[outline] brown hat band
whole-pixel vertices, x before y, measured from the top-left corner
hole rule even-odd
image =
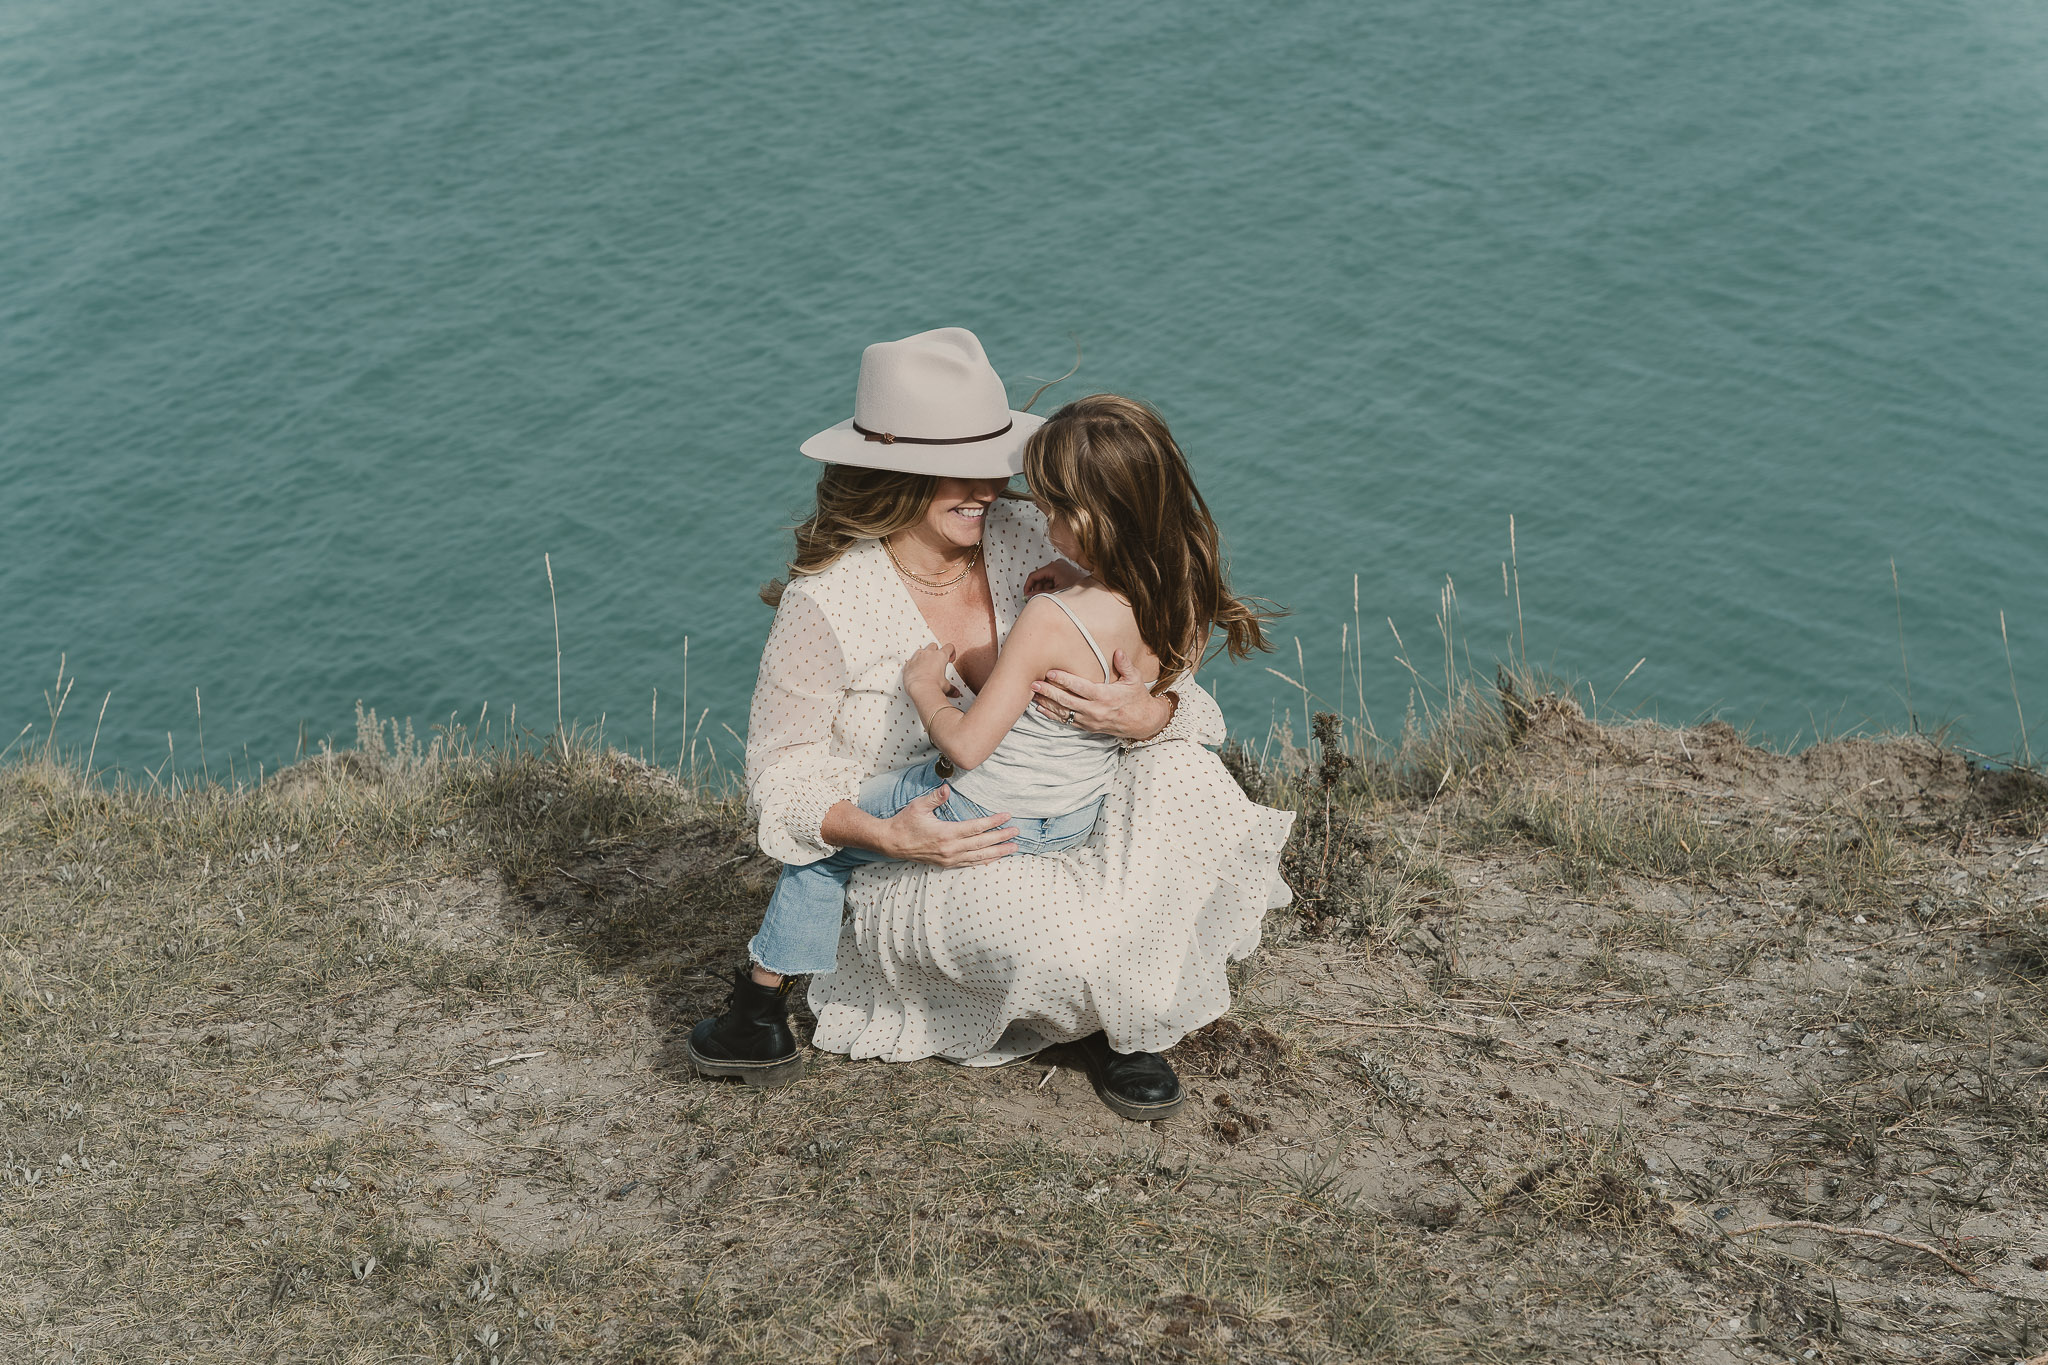
[[[1014,427],[1014,419],[1000,429],[983,435],[953,438],[922,438],[872,431],[862,426],[856,421],[852,423],[853,429],[862,434],[866,441],[888,444],[903,443],[930,445],[951,445],[976,443],[991,440],[1007,433]]]

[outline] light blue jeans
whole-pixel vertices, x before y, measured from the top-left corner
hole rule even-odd
[[[814,863],[784,865],[760,928],[747,947],[753,962],[783,977],[835,971],[846,887],[855,866],[889,859],[886,854],[849,846]],[[1093,829],[1103,801],[1099,798],[1077,811],[1048,818],[1013,818],[1000,828],[1016,833],[1010,852],[1035,855],[1065,850],[1086,841]],[[936,773],[936,759],[868,779],[860,788],[855,804],[872,815],[887,818],[947,782]],[[935,812],[941,820],[964,821],[995,815],[953,790]]]

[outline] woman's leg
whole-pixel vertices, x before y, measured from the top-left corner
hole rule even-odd
[[[1155,1052],[1117,1053],[1109,1047],[1106,1036],[1098,1031],[1076,1044],[1088,1061],[1091,1081],[1104,1105],[1124,1118],[1140,1121],[1163,1119],[1177,1112],[1184,1104],[1184,1092],[1170,1064]],[[1053,854],[1082,844],[1091,836],[1105,802],[1102,797],[1086,806],[1059,816],[1013,819],[1016,832],[1014,853],[1029,855]],[[967,819],[989,813],[956,793],[939,811],[948,819]]]

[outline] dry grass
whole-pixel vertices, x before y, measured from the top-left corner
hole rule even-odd
[[[1991,1359],[2040,1338],[2048,1251],[2041,1083],[2048,1070],[2048,855],[2039,777],[2025,770],[1987,772],[1920,736],[1849,740],[1790,757],[1752,748],[1722,725],[1691,732],[1595,725],[1569,700],[1503,675],[1498,724],[1468,723],[1465,740],[1374,745],[1328,728],[1306,752],[1269,743],[1246,788],[1301,812],[1287,864],[1309,940],[1355,923],[1366,959],[1339,1001],[1298,1006],[1322,1031],[1327,1075],[1370,1098],[1395,1149],[1465,1153],[1430,1159],[1438,1178],[1366,1187],[1398,1218],[1455,1238],[1474,1278],[1516,1279],[1515,1310],[1489,1312],[1502,1353],[1542,1352],[1520,1323],[1570,1321],[1586,1341],[1629,1341],[1635,1350],[1705,1351],[1712,1336],[1812,1359]],[[1660,1265],[1647,1279],[1729,1311],[1685,1331],[1649,1312],[1635,1333],[1601,1338],[1587,1280],[1543,1254],[1600,1245]],[[1544,1104],[1530,1108],[1530,1072],[1556,1071]],[[1730,1243],[1720,1228],[1774,1228]]]
[[[769,1098],[695,1080],[678,1062],[679,1033],[715,1004],[764,899],[769,873],[731,802],[590,747],[452,753],[384,743],[367,717],[363,748],[319,758],[254,787],[101,788],[40,759],[0,770],[0,1119],[8,1148],[0,1194],[0,1342],[8,1359],[130,1358],[170,1350],[207,1359],[1068,1360],[1170,1351],[1209,1360],[1258,1346],[1355,1359],[1431,1356],[1440,1330],[1421,1253],[1362,1213],[1310,1202],[1285,1170],[1221,1179],[1137,1129],[1079,1147],[979,1112],[983,1075],[821,1060],[804,1088]],[[1192,1066],[1264,1086],[1284,1068],[1277,1039],[1233,1024],[1190,1048]]]
[[[1866,810],[1857,810],[1841,821],[1827,825],[1810,844],[1806,857],[1819,878],[1818,894],[1823,904],[1838,914],[1881,913],[1897,908],[1901,882],[1912,873],[1912,853],[1891,819]]]
[[[1654,793],[1604,790],[1588,783],[1559,786],[1514,786],[1495,795],[1466,820],[1462,830],[1468,847],[1482,850],[1514,838],[1550,852],[1547,865],[1559,883],[1579,894],[1592,894],[1608,889],[1620,875],[1707,882],[1751,872],[1782,859],[1784,851],[1775,840],[1755,830],[1718,823],[1687,801]]]
[[[1662,1211],[1671,1211],[1645,1181],[1640,1155],[1625,1128],[1609,1134],[1564,1139],[1561,1153],[1544,1159],[1520,1173],[1494,1199],[1495,1208],[1509,1218],[1529,1215],[1542,1229],[1627,1232],[1643,1228]]]
[[[2048,1242],[2041,1079],[2048,1065],[2047,884],[2022,778],[2001,786],[1910,743],[1773,756],[1714,730],[1603,729],[1529,679],[1436,704],[1388,746],[1333,718],[1309,746],[1235,755],[1247,788],[1302,812],[1285,864],[1299,901],[1235,975],[1239,1008],[1174,1051],[1195,1102],[1171,1123],[1137,1127],[1109,1117],[1061,1056],[990,1072],[814,1058],[805,1082],[769,1097],[691,1077],[678,1055],[682,1030],[718,1003],[773,876],[729,794],[585,744],[480,752],[457,736],[423,744],[366,713],[357,744],[248,787],[99,788],[42,754],[0,769],[0,1336],[5,1359],[1014,1362],[1662,1359],[1993,1360],[2040,1348]],[[1937,1247],[1975,1281],[1907,1244]]]

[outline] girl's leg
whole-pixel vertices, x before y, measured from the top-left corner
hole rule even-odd
[[[1084,843],[1092,834],[1102,803],[1099,798],[1084,808],[1058,816],[1038,818],[1013,817],[1004,828],[1014,830],[1013,854],[1037,855],[1063,851]],[[975,803],[955,793],[939,810],[940,817],[952,820],[968,820],[992,814]]]
[[[784,865],[757,933],[747,945],[755,980],[761,985],[779,985],[781,977],[834,971],[844,903],[844,889],[854,867],[866,862],[884,860],[881,854],[849,847],[810,865]]]
[[[774,987],[786,976],[835,971],[836,953],[844,907],[845,888],[855,866],[888,859],[885,854],[849,846],[815,863],[784,866],[757,935],[748,944],[755,982]],[[858,793],[857,804],[869,813],[885,819],[942,784],[929,761],[867,779]]]
[[[1034,830],[1035,846],[1031,851],[1038,853],[1049,853],[1062,851],[1081,845],[1092,836],[1103,802],[1099,799],[1078,810],[1037,822],[1038,828]]]
[[[751,972],[735,972],[734,989],[723,1014],[698,1021],[686,1047],[693,1067],[702,1075],[738,1077],[757,1087],[784,1085],[801,1074],[803,1061],[787,1025],[786,1000],[796,974],[834,971],[846,886],[854,866],[888,859],[870,850],[847,847],[811,865],[785,865],[759,931],[749,945]],[[863,809],[885,819],[941,784],[930,762],[869,779],[856,799]]]

